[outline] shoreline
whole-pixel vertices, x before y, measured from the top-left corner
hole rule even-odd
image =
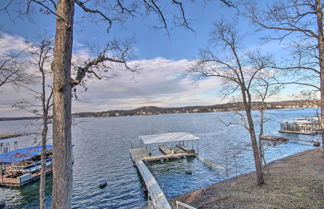
[[[244,109],[241,102],[227,102],[229,103],[224,103],[209,105],[201,105],[168,107],[148,106],[144,106],[133,109],[107,110],[100,111],[94,112],[76,112],[72,113],[72,117],[77,118],[86,118],[90,117],[94,118],[99,117],[111,117],[134,116],[159,115],[166,114],[176,114],[205,113],[228,112],[243,111]],[[284,101],[274,101],[266,103],[266,110],[296,109],[316,108],[316,100],[286,100]],[[38,119],[41,117],[29,117],[0,117],[0,121],[21,120],[25,120]],[[260,104],[260,102],[254,102],[252,106],[252,110],[257,110],[257,108]]]
[[[170,199],[173,203],[177,200],[185,203],[197,208],[212,208],[225,209],[250,208],[254,209],[265,208],[314,208],[324,208],[323,182],[324,178],[324,158],[320,158],[321,149],[317,148],[289,156],[273,161],[266,165],[264,171],[265,185],[257,186],[256,183],[255,171],[237,176],[180,196]]]
[[[28,134],[16,133],[14,134],[0,134],[0,140],[12,138],[23,136],[27,135]]]

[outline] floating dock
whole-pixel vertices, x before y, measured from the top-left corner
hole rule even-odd
[[[278,142],[286,141],[290,140],[299,141],[311,143],[314,145],[312,146],[320,146],[320,141],[315,140],[311,140],[295,138],[279,136],[263,136],[262,135],[261,140],[264,140]]]

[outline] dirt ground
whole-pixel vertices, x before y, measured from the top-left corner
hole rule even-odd
[[[323,192],[324,170],[324,158],[321,158],[321,149],[316,149],[301,153],[279,160],[267,165],[268,175],[265,170],[265,185],[257,186],[256,181],[255,172],[251,173],[213,185],[209,187],[198,190],[173,199],[172,201],[179,200],[197,208],[230,209],[324,209],[324,196]]]

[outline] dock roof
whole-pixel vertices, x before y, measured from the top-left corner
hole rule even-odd
[[[173,133],[158,134],[150,135],[144,135],[139,137],[143,142],[145,144],[150,144],[165,143],[179,141],[189,141],[196,140],[200,139],[200,138],[189,133],[183,132],[177,132]]]
[[[29,159],[35,156],[40,155],[42,150],[42,146],[37,146],[39,147],[30,147],[18,149],[2,154],[0,154],[0,163],[10,163],[19,162],[24,160]],[[50,150],[54,147],[51,145],[47,145],[45,149]]]

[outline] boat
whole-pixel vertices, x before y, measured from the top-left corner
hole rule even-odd
[[[315,135],[319,133],[321,133],[321,129],[320,122],[318,118],[319,117],[308,117],[304,118],[298,118],[285,120],[280,122],[280,128],[279,132],[284,133],[298,134],[311,135]]]
[[[42,146],[35,147],[28,147],[11,151],[6,153],[0,154],[0,186],[9,187],[19,187],[24,185],[32,181],[39,179],[41,172],[41,158]],[[53,145],[46,145],[46,174],[51,173],[52,171],[52,153]]]

